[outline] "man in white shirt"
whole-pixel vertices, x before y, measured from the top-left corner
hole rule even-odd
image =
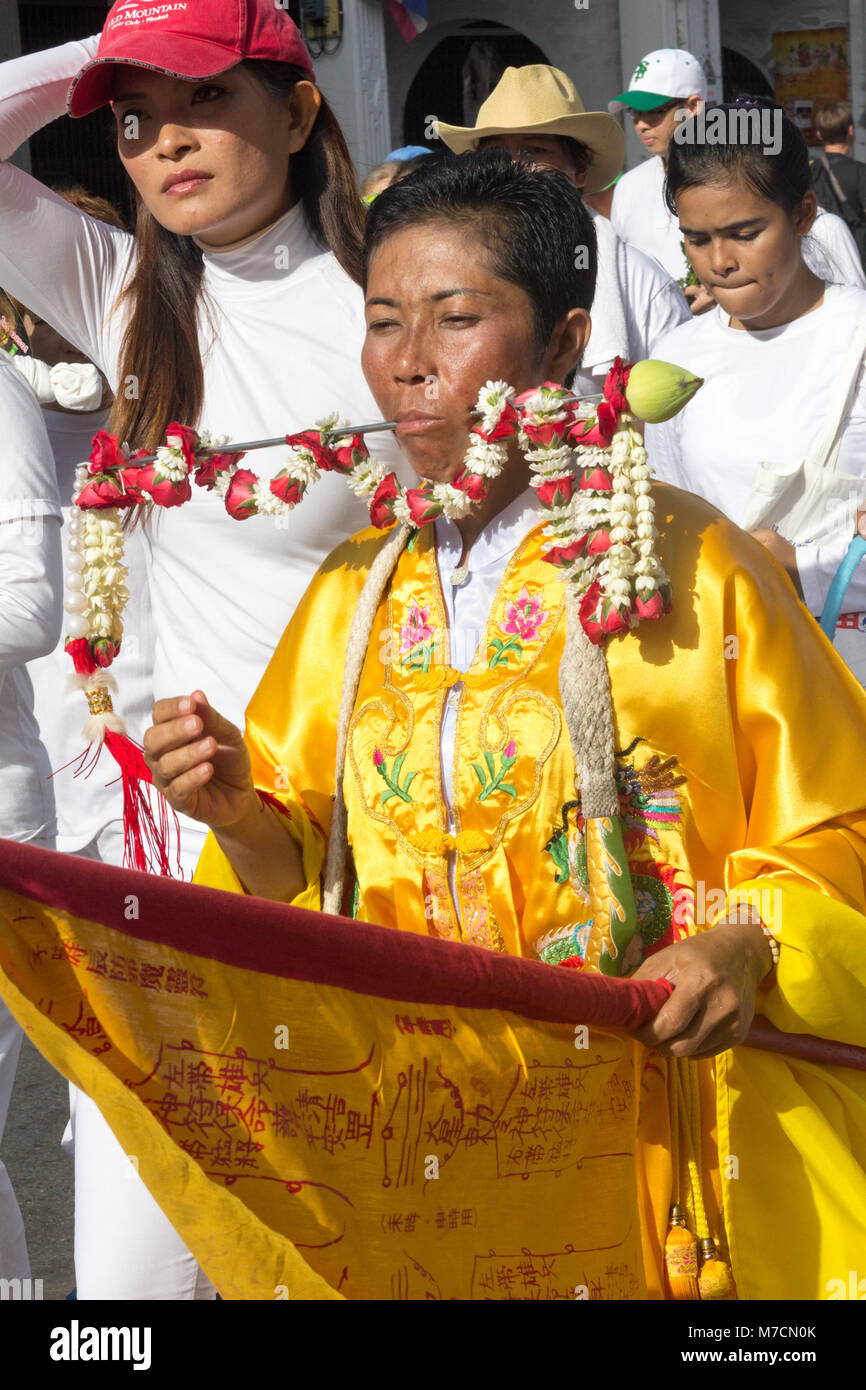
[[[624,155],[624,139],[617,120],[602,112],[587,112],[575,86],[564,72],[544,64],[507,69],[496,88],[479,110],[475,128],[462,128],[439,123],[439,136],[457,155],[476,148],[499,148],[538,167],[565,174],[577,188],[590,193],[603,189],[620,170]],[[633,361],[649,357],[658,338],[688,318],[688,307],[678,285],[649,257],[618,239],[603,215],[588,207],[597,235],[598,275],[591,315],[593,328],[582,359],[571,384],[577,395],[599,394],[616,356]]]
[[[652,157],[621,177],[614,190],[611,213],[613,228],[622,239],[654,257],[675,281],[683,278],[690,267],[682,248],[682,238],[676,218],[667,210],[662,193],[668,152],[677,124],[700,110],[707,96],[706,76],[698,60],[685,50],[665,49],[649,53],[638,63],[627,90],[608,103],[609,112],[630,111],[636,133]],[[701,286],[692,286],[685,291],[693,313],[703,312],[715,303]]]

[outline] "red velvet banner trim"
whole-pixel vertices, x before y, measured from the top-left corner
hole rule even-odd
[[[487,951],[483,949],[348,920],[112,866],[0,839],[0,887],[72,916],[98,922],[133,938],[148,940],[235,967],[407,1002],[510,1011],[530,1019],[632,1029],[653,1016],[672,990],[669,982],[616,980]],[[138,920],[128,921],[123,913],[130,893],[138,898]]]

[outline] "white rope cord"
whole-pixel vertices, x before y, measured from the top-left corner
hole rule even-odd
[[[347,816],[343,787],[349,728],[372,629],[381,599],[413,528],[403,523],[392,532],[374,559],[358,601],[351,627],[345,657],[345,666],[338,723],[335,776],[335,793],[325,870],[322,911],[339,915],[342,904],[347,846]]]
[[[604,649],[590,642],[580,622],[579,613],[580,599],[573,585],[569,584],[566,591],[567,630],[559,677],[561,700],[574,755],[576,775],[579,779],[582,810],[585,819],[618,815],[620,809],[615,777],[615,746],[610,681]]]

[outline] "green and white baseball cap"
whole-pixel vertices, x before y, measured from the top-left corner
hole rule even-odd
[[[706,78],[702,67],[694,55],[684,50],[670,48],[653,51],[642,58],[635,68],[627,91],[608,103],[608,111],[615,114],[624,109],[644,111],[653,110],[675,98],[698,94],[705,102],[707,95]]]

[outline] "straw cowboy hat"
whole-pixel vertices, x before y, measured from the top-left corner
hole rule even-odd
[[[585,193],[601,191],[622,171],[625,157],[625,138],[619,122],[608,113],[586,111],[577,89],[565,73],[547,64],[507,68],[493,92],[479,109],[475,128],[458,127],[439,122],[439,137],[455,153],[462,154],[476,147],[481,138],[492,135],[527,133],[566,136],[582,142],[593,150],[593,158],[586,178]]]

